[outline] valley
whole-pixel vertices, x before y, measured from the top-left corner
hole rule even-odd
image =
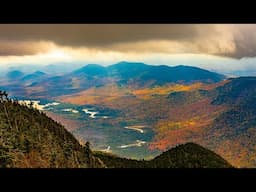
[[[43,99],[34,100],[26,99],[22,100],[20,97],[19,103],[29,106],[31,100],[33,103],[33,107],[44,112],[48,116],[64,125],[70,132],[74,134],[79,141],[83,142],[90,141],[93,150],[103,151],[110,146],[111,152],[124,157],[132,157],[138,159],[146,158],[145,159],[154,157],[156,155],[160,154],[160,150],[148,150],[148,144],[152,140],[154,133],[149,127],[139,126],[135,126],[127,124],[120,114],[120,113],[113,109],[95,105],[79,105],[50,101]]]

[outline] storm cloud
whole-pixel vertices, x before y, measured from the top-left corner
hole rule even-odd
[[[74,49],[84,48],[103,51],[108,51],[146,53],[165,53],[174,54],[181,53],[206,54],[224,56],[236,58],[253,57],[256,55],[256,25],[208,24],[0,24],[0,55],[31,55],[47,51],[55,47],[68,47]]]

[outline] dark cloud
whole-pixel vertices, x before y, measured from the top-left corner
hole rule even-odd
[[[238,58],[256,55],[256,44],[255,25],[216,25],[194,24],[107,24],[64,24],[19,24],[15,25],[11,24],[0,24],[0,41],[5,41],[0,46],[0,55],[16,55],[33,54],[47,50],[47,46],[32,46],[27,42],[34,43],[40,41],[42,42],[49,41],[61,46],[84,47],[106,50],[116,50],[125,51],[133,49],[133,42],[135,46],[140,42],[139,46],[134,50],[139,51],[152,50],[156,51],[160,45],[154,46],[151,42],[150,46],[142,46],[143,42],[169,41],[175,44],[180,44],[178,47],[188,53],[204,53],[208,54],[221,55]],[[8,41],[17,43],[12,45],[7,43]],[[160,49],[158,51],[164,51]]]
[[[39,24],[41,25],[33,24],[25,24],[15,25],[9,24],[11,25],[0,25],[0,38],[12,40],[50,40],[62,45],[77,46],[105,46],[110,44],[131,42],[138,41],[150,40],[167,39],[184,40],[188,40],[197,36],[198,34],[198,26],[194,25],[165,25],[157,24],[153,25],[131,24],[86,24],[71,24],[67,25],[59,24]],[[208,25],[207,29],[209,32],[211,27]]]
[[[256,55],[256,25],[242,24],[244,25],[234,25],[232,29],[233,29],[234,43],[236,46],[236,50],[232,53],[226,55],[228,56],[237,58],[250,57],[255,57]]]
[[[46,42],[30,41],[12,40],[0,40],[0,56],[10,56],[8,55],[15,56],[33,55],[35,54],[47,52],[51,48],[54,46],[52,43]]]

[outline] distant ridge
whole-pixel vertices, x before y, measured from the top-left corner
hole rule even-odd
[[[51,75],[52,73],[45,74],[44,72],[38,71],[34,73],[26,75],[19,71],[13,71],[8,73],[8,82],[4,79],[2,79],[0,86],[11,94],[19,96],[22,94],[26,93],[26,89],[41,90],[37,92],[33,92],[33,97],[38,96],[43,97],[41,96],[47,95],[53,97],[69,94],[77,93],[90,88],[104,86],[110,84],[114,84],[120,87],[128,87],[136,89],[139,88],[151,88],[157,86],[161,86],[169,84],[192,84],[196,82],[205,83],[209,84],[219,82],[227,78],[225,76],[214,72],[195,67],[181,65],[172,67],[165,65],[150,65],[139,62],[132,62],[122,61],[109,66],[104,66],[97,64],[89,64],[75,70],[64,74],[56,72],[57,68],[54,66],[55,75]]]
[[[172,67],[165,65],[150,65],[139,62],[130,62],[122,61],[115,64],[106,67],[96,64],[90,64],[83,67],[79,69],[72,73],[74,75],[79,75],[92,76],[114,78],[118,79],[118,83],[126,85],[133,82],[138,82],[139,86],[152,85],[162,85],[168,83],[178,83],[176,82],[191,83],[197,81],[208,83],[213,83],[218,82],[226,78],[224,77],[226,76],[196,67],[187,66],[181,65]]]

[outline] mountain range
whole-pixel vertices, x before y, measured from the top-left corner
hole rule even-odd
[[[255,130],[256,124],[255,98],[256,92],[256,77],[248,77],[228,78],[223,75],[198,68],[187,66],[170,67],[166,66],[153,66],[142,63],[135,63],[122,62],[106,67],[95,64],[91,64],[59,76],[41,72],[26,74],[16,71],[9,72],[7,77],[0,79],[0,89],[7,90],[11,96],[34,99],[44,99],[59,102],[59,106],[51,106],[53,109],[46,109],[46,114],[56,120],[68,125],[68,129],[75,137],[85,141],[90,141],[95,150],[111,147],[111,151],[119,156],[113,159],[113,156],[107,157],[109,161],[121,160],[130,162],[129,157],[140,159],[146,158],[147,163],[166,151],[185,143],[196,143],[218,154],[236,167],[255,167],[256,141],[256,134]],[[105,155],[102,161],[105,165],[113,166],[104,162]],[[102,154],[98,152],[94,157],[98,157]],[[137,139],[145,144],[136,143]]]
[[[172,83],[179,83],[190,84],[195,82],[212,83],[218,82],[224,79],[225,76],[199,68],[186,66],[178,66],[174,67],[164,66],[153,66],[142,63],[119,62],[119,63],[106,67],[95,64],[89,64],[79,69],[72,72],[57,76],[45,75],[45,73],[38,71],[34,73],[23,76],[23,73],[17,70],[11,71],[7,74],[8,78],[8,82],[2,83],[0,85],[3,89],[5,89],[11,94],[16,95],[20,95],[20,90],[23,94],[27,90],[33,90],[32,97],[41,97],[45,94],[53,97],[78,92],[93,87],[103,86],[107,84],[114,83],[119,86],[130,86],[135,88],[139,88],[156,86],[160,86]],[[30,84],[25,84],[25,79],[31,79]],[[43,89],[47,86],[47,90]],[[20,80],[21,76],[24,78]],[[19,79],[19,82],[15,81]],[[44,74],[44,77],[41,75]]]

